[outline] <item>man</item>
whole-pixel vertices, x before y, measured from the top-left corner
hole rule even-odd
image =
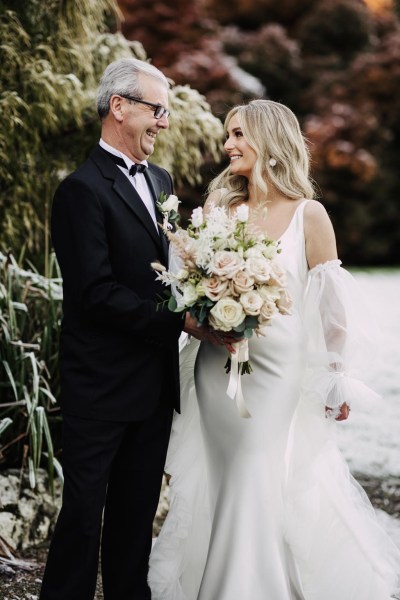
[[[157,259],[167,264],[167,240],[157,224],[163,220],[154,205],[162,192],[168,196],[172,191],[171,177],[165,170],[146,162],[160,133],[168,127],[168,83],[163,74],[151,65],[132,58],[116,61],[106,68],[99,87],[97,105],[102,126],[100,143],[81,167],[61,183],[54,197],[52,220],[52,239],[63,276],[64,289],[63,318],[60,347],[61,407],[63,418],[63,454],[64,484],[63,503],[50,549],[40,596],[41,600],[92,600],[95,592],[100,542],[104,596],[106,600],[148,600],[152,597],[147,582],[148,560],[151,547],[152,523],[157,507],[173,409],[179,410],[178,339],[182,329],[200,336],[199,330],[188,315],[175,314],[156,305],[163,290],[149,264]]]

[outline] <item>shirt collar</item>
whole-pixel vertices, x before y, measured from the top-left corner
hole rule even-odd
[[[99,142],[99,145],[104,149],[112,154],[113,154],[122,158],[125,162],[127,166],[127,167],[129,171],[130,167],[135,163],[130,158],[120,151],[111,146],[107,143],[101,138]],[[148,164],[147,160],[143,160],[140,164],[142,164],[148,167]]]

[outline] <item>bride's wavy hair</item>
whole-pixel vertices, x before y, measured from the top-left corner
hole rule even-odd
[[[245,105],[239,105],[230,110],[225,119],[224,128],[225,134],[231,117],[236,115],[243,134],[247,142],[254,150],[257,156],[252,175],[252,183],[267,194],[269,182],[284,195],[292,199],[309,198],[314,198],[314,188],[309,175],[309,151],[298,121],[293,112],[285,105],[269,100],[259,100],[252,101]],[[248,200],[248,180],[243,176],[232,174],[229,166],[209,184],[209,192],[224,189],[224,193],[220,203],[225,206]],[[273,165],[269,164],[271,159],[277,163]]]

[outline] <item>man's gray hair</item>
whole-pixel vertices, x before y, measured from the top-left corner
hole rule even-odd
[[[169,86],[168,80],[161,71],[149,63],[133,58],[123,58],[109,64],[105,70],[101,78],[97,94],[97,109],[100,119],[104,119],[109,114],[109,102],[113,94],[126,95],[130,95],[142,99],[143,95],[138,79],[140,74],[152,76],[162,82],[168,90]]]

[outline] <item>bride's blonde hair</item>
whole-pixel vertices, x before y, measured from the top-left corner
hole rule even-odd
[[[243,134],[247,142],[254,150],[257,156],[252,175],[252,183],[268,195],[268,181],[279,191],[286,196],[293,199],[308,198],[314,198],[314,189],[309,176],[309,152],[298,121],[293,112],[285,105],[269,100],[252,100],[247,105],[239,105],[230,110],[226,117],[224,127],[225,133],[232,117],[236,115]],[[219,189],[224,191],[220,203],[225,206],[248,200],[248,180],[243,176],[232,174],[229,166],[209,184],[209,193]],[[277,161],[272,166],[270,162]]]

